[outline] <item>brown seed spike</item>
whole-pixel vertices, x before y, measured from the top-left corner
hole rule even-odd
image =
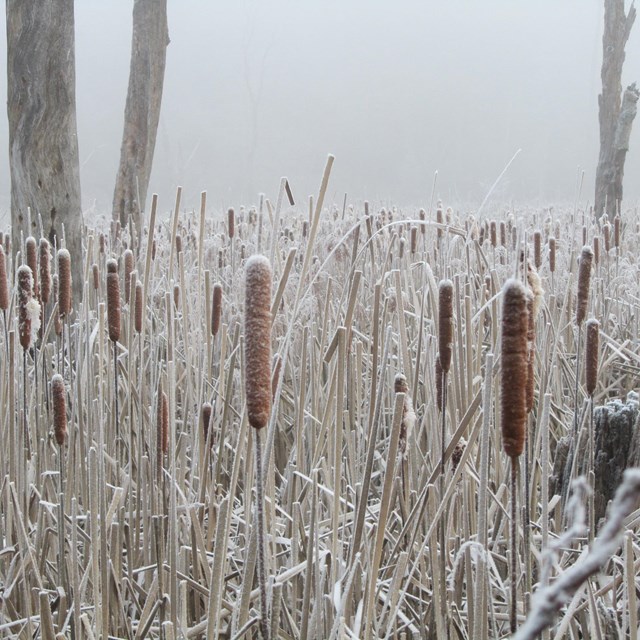
[[[535,231],[533,236],[534,244],[534,264],[536,269],[539,269],[542,263],[541,252],[541,245],[542,237],[540,231]]]
[[[53,420],[55,440],[59,446],[63,445],[65,441],[67,432],[66,396],[64,380],[60,374],[55,374],[51,380],[51,385],[53,409]]]
[[[527,363],[528,350],[527,331],[528,327],[527,296],[526,290],[518,280],[510,279],[504,284],[503,292],[501,350],[502,350],[501,411],[503,446],[505,453],[511,457],[518,457],[523,451],[525,438]]]
[[[228,210],[228,235],[230,239],[233,239],[235,234],[235,213],[233,207]]]
[[[142,320],[143,312],[142,314],[143,291],[142,283],[137,280],[135,290],[135,305],[134,324],[134,328],[137,334],[141,333],[142,329]]]
[[[43,304],[48,304],[51,292],[52,281],[51,278],[51,269],[50,264],[51,260],[50,243],[46,238],[41,238],[39,242],[39,262],[40,284],[40,298]]]
[[[446,375],[450,368],[452,356],[453,334],[453,283],[449,280],[442,280],[439,284],[439,347],[440,363],[443,371]]]
[[[215,337],[219,332],[221,320],[222,296],[222,285],[219,283],[215,283],[213,288],[212,301],[211,333]]]
[[[270,263],[266,257],[255,254],[246,262],[245,289],[245,391],[249,424],[256,429],[264,428],[268,423],[271,407],[271,382],[270,378],[271,366],[271,286],[272,276]]]
[[[109,337],[112,342],[118,342],[120,336],[121,318],[121,312],[119,278],[117,271],[117,261],[110,258],[107,262],[107,280],[106,284],[107,292],[107,314]]]
[[[548,241],[549,257],[549,271],[554,274],[556,267],[556,240],[554,237],[550,237]]]
[[[124,300],[126,304],[130,304],[131,284],[131,274],[134,268],[134,258],[132,250],[126,249],[123,255],[124,271]]]
[[[579,263],[577,295],[576,318],[576,323],[579,327],[585,318],[587,311],[590,284],[591,270],[593,258],[593,252],[590,246],[584,246],[581,252]]]
[[[212,406],[209,402],[202,403],[201,412],[201,417],[203,433],[204,442],[206,443],[208,436],[212,413]],[[213,437],[210,444],[213,445]]]
[[[68,250],[64,249],[60,249],[57,253],[59,282],[58,301],[59,313],[62,318],[68,317],[71,311],[71,293],[72,289],[71,274],[71,258]]]
[[[32,327],[33,315],[30,309],[30,304],[33,300],[32,296],[33,282],[31,269],[26,265],[21,265],[17,272],[18,319],[19,334],[20,344],[25,351],[30,348],[32,339]]]
[[[25,241],[26,264],[30,267],[33,278],[33,287],[32,292],[34,297],[39,298],[39,291],[37,279],[38,268],[37,265],[37,253],[38,253],[36,240],[33,236],[29,236]]]
[[[0,245],[0,310],[6,311],[9,306],[9,300],[8,287],[6,263],[6,258],[4,246]]]
[[[599,333],[600,325],[598,321],[592,318],[586,322],[586,356],[585,360],[586,376],[586,388],[589,396],[593,396],[597,384],[599,340]]]

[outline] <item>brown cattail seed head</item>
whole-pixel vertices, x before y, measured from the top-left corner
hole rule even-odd
[[[422,222],[426,221],[426,212],[422,207],[419,212],[419,218]],[[421,234],[425,234],[426,232],[426,224],[421,224],[420,226]]]
[[[501,349],[502,378],[501,383],[501,415],[503,446],[505,453],[512,458],[521,455],[524,446],[526,419],[526,394],[528,347],[527,334],[528,327],[527,296],[526,290],[520,282],[511,278],[505,284],[503,290]]]
[[[201,412],[201,417],[203,433],[203,437],[206,444],[208,436],[212,413],[212,406],[209,402],[202,403]],[[210,443],[213,444],[213,437]]]
[[[59,310],[59,305],[54,306],[54,329],[57,336],[61,336],[62,332],[62,322]],[[52,291],[54,300],[59,299],[59,277],[57,273],[52,276],[53,291]]]
[[[413,225],[410,230],[410,249],[412,254],[415,254],[417,249],[417,228]]]
[[[610,225],[611,224],[607,223],[603,226],[603,232],[604,248],[606,253],[608,253],[610,249]]]
[[[169,446],[169,410],[168,397],[159,384],[157,403],[157,449],[158,469],[162,464],[162,454],[167,454]]]
[[[37,264],[37,259],[38,249],[36,241],[33,236],[29,236],[25,241],[26,264],[30,267],[33,278],[33,288],[32,292],[34,297],[38,298],[39,292],[37,278],[38,269]]]
[[[548,241],[549,257],[549,269],[551,273],[555,273],[556,263],[556,240],[554,237],[550,237]]]
[[[142,319],[143,289],[141,281],[137,281],[135,288],[135,301],[134,324],[134,328],[137,333],[141,333],[142,329]]]
[[[36,339],[40,326],[40,306],[36,299],[34,299],[32,294],[33,288],[33,278],[31,270],[27,265],[22,265],[17,272],[18,315],[20,344],[24,350],[30,349],[32,342]]]
[[[588,301],[593,253],[591,247],[585,245],[581,252],[579,263],[576,314],[576,323],[579,327],[586,316]]]
[[[92,267],[92,273],[94,291],[99,289],[99,268],[97,264],[93,262]]]
[[[537,270],[539,269],[542,263],[541,254],[541,240],[542,240],[540,231],[535,231],[533,236],[534,244],[534,264]]]
[[[440,225],[442,225],[444,221],[443,218],[443,212],[441,208],[436,209],[436,222]],[[437,238],[440,239],[443,237],[443,231],[441,227],[439,226],[437,229]]]
[[[620,246],[621,223],[621,219],[619,214],[614,217],[614,245],[618,250]]]
[[[39,242],[39,262],[40,284],[40,299],[46,305],[49,301],[52,283],[51,276],[51,264],[50,242],[45,238],[41,238]]]
[[[453,333],[453,283],[449,280],[442,280],[439,284],[439,353],[441,366],[444,373],[448,373],[450,367],[452,355]]]
[[[181,253],[183,249],[182,242],[182,237],[180,234],[176,234],[175,240],[176,254],[177,254]]]
[[[227,229],[229,238],[233,239],[235,235],[235,213],[233,208],[229,208],[227,213],[228,221]]]
[[[593,396],[597,384],[598,362],[599,340],[599,333],[600,325],[598,321],[592,318],[586,322],[586,360],[585,364],[586,372],[586,388],[589,396]]]
[[[497,227],[496,222],[495,220],[491,220],[490,225],[490,241],[492,246],[495,247],[497,246]]]
[[[594,260],[596,265],[598,265],[600,261],[600,237],[598,236],[594,236],[593,240],[593,244]]]
[[[124,296],[125,303],[130,303],[131,283],[131,274],[134,268],[134,259],[133,252],[128,249],[123,253],[124,273],[124,284],[125,298]]]
[[[214,338],[219,332],[221,320],[222,296],[222,285],[219,283],[215,283],[213,288],[212,301],[211,331]]]
[[[53,416],[54,434],[56,442],[60,447],[64,444],[67,432],[66,396],[64,380],[60,374],[55,374],[51,380],[51,386],[53,410]]]
[[[117,263],[115,259],[109,259],[107,262],[107,278],[106,282],[107,296],[107,313],[109,337],[113,342],[117,342],[120,336],[121,314],[119,279],[117,268]]]
[[[178,309],[180,305],[179,306],[180,300],[180,288],[179,284],[174,284],[173,289],[173,296],[174,306]]]
[[[256,429],[265,427],[268,423],[271,407],[271,382],[270,378],[271,366],[271,284],[272,276],[270,263],[266,257],[255,254],[246,262],[245,289],[245,391],[249,424]]]
[[[57,254],[59,282],[58,301],[59,312],[61,317],[67,317],[71,311],[72,290],[71,273],[71,258],[68,250],[64,249],[60,249]]]
[[[4,246],[0,246],[0,309],[6,311],[9,306],[8,284],[7,277],[6,258]]]

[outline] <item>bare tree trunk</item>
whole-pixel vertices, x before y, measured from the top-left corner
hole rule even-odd
[[[605,0],[605,9],[603,43],[603,59],[601,72],[602,84],[602,92],[599,96],[600,151],[596,175],[595,206],[595,214],[598,218],[606,209],[612,214],[616,213],[622,199],[622,181],[624,165],[632,123],[635,116],[638,93],[634,85],[629,86],[625,93],[626,110],[621,108],[621,96],[622,92],[621,79],[622,69],[625,58],[625,46],[636,17],[636,11],[633,3],[626,14],[624,0]]]
[[[140,214],[144,210],[151,171],[162,97],[167,47],[169,43],[166,0],[134,0],[131,63],[119,168],[117,175],[113,203],[113,218],[125,226],[131,214],[135,226],[140,229]]]
[[[37,2],[25,2],[21,0],[6,0],[7,31],[7,54],[9,143],[11,186],[11,212],[13,251],[20,250],[20,236],[36,235],[37,213],[42,216],[44,232],[50,241],[60,246],[63,224],[66,247],[71,255],[74,300],[79,301],[82,295],[82,244],[83,222],[81,206],[75,94],[74,0],[41,0]],[[27,228],[27,207],[31,208],[31,229]]]

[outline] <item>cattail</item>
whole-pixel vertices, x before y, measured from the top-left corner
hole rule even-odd
[[[594,260],[596,265],[599,265],[600,259],[600,237],[598,236],[594,236],[593,240],[593,244]]]
[[[443,381],[442,368],[439,355],[437,353],[435,363],[436,392],[436,400],[438,411],[442,413],[443,407]]]
[[[40,286],[40,298],[43,304],[48,304],[50,298],[52,282],[51,277],[51,268],[50,264],[51,260],[50,245],[49,241],[45,238],[41,238],[39,242],[39,264]]]
[[[531,292],[527,297],[527,318],[528,322],[527,331],[527,342],[528,346],[527,363],[526,405],[526,412],[530,413],[533,407],[535,392],[535,378],[534,374],[535,352],[535,324],[534,301],[534,296]]]
[[[533,235],[534,247],[534,264],[537,270],[539,269],[542,263],[541,252],[541,241],[542,239],[540,231],[535,231]]]
[[[417,247],[417,228],[413,225],[410,230],[410,248],[412,255],[416,253]]]
[[[599,333],[600,323],[595,319],[591,318],[586,323],[586,356],[585,360],[586,372],[586,388],[589,396],[593,396],[597,384],[598,362],[599,340]]]
[[[233,208],[229,208],[227,214],[228,223],[227,228],[229,239],[233,239],[235,235],[235,213]]]
[[[67,318],[71,312],[72,287],[71,274],[71,260],[69,251],[63,248],[59,250],[57,255],[58,261],[59,288],[58,295],[58,305],[61,318]]]
[[[272,276],[270,263],[266,257],[255,254],[246,263],[245,290],[245,390],[249,423],[252,427],[259,429],[267,425],[271,407],[271,383],[270,379],[271,361],[271,282]]]
[[[271,382],[272,402],[275,398],[275,397],[280,379],[282,364],[282,360],[281,355],[277,353],[274,358],[273,369],[271,377]]]
[[[604,248],[606,253],[608,253],[610,249],[610,227],[609,223],[606,223],[603,227],[603,232]]]
[[[180,288],[179,284],[174,284],[173,289],[173,296],[174,306],[178,309],[180,305],[179,306],[180,298]]]
[[[169,445],[169,410],[168,397],[164,391],[160,391],[158,399],[157,414],[159,456],[161,459],[161,454],[168,455]]]
[[[62,322],[59,310],[59,304],[54,307],[54,329],[57,336],[61,336],[62,332]],[[52,291],[54,300],[59,299],[59,277],[57,273],[52,275],[52,281],[53,289]]]
[[[109,259],[106,264],[107,268],[107,277],[106,281],[107,297],[107,312],[109,339],[113,342],[117,342],[120,336],[121,318],[120,291],[119,286],[118,266],[116,259]]]
[[[33,278],[31,270],[27,265],[23,265],[18,268],[17,275],[18,315],[20,344],[25,351],[31,347],[32,342],[36,339],[40,326],[40,305],[37,300],[33,298]]]
[[[219,332],[221,320],[222,298],[222,285],[219,283],[215,283],[213,288],[212,301],[211,330],[211,334],[215,337]]]
[[[617,214],[614,219],[614,247],[619,250],[620,245],[621,223],[621,219],[619,214]]]
[[[492,247],[496,247],[497,245],[497,228],[496,222],[495,220],[491,220],[490,225],[490,240]]]
[[[30,267],[33,279],[33,287],[32,292],[34,297],[39,298],[39,291],[37,279],[38,268],[37,263],[37,259],[38,249],[36,241],[33,236],[29,236],[25,241],[26,264]]]
[[[104,233],[100,233],[99,240],[99,250],[100,254],[104,255],[105,254],[106,246],[106,240],[105,235]]]
[[[451,455],[451,463],[452,471],[455,471],[458,467],[467,445],[465,438],[460,438],[460,441],[456,445]]]
[[[588,301],[593,253],[592,249],[588,246],[584,246],[581,252],[579,263],[576,314],[576,323],[579,327],[586,316]]]
[[[409,392],[407,381],[405,376],[401,374],[396,374],[394,382],[394,389],[395,393],[401,393],[405,394],[403,408],[403,413],[400,427],[399,442],[399,448],[400,454],[405,458],[406,452],[407,443],[416,420],[416,416],[413,408],[413,404],[408,392]]]
[[[556,261],[556,240],[554,237],[550,237],[548,241],[549,259],[549,269],[551,273],[555,273]]]
[[[440,364],[444,373],[447,374],[450,368],[452,355],[453,335],[453,283],[449,280],[442,280],[439,284],[439,348]]]
[[[309,228],[309,224],[307,220],[304,220],[302,224],[302,237],[305,238],[307,237]]]
[[[438,225],[442,225],[443,223],[443,212],[441,208],[436,209],[436,221]],[[443,231],[441,227],[439,226],[437,230],[437,238],[440,239],[443,237]]]
[[[181,253],[183,249],[182,242],[182,237],[180,234],[176,234],[175,241],[176,251],[176,255]]]
[[[0,246],[0,309],[4,311],[8,310],[9,304],[8,284],[7,277],[6,258],[4,246]]]
[[[123,255],[124,271],[124,290],[125,294],[124,299],[125,303],[130,304],[131,284],[131,274],[134,268],[134,256],[132,250],[126,249]]]
[[[426,219],[426,212],[422,207],[419,212],[419,219],[424,222]],[[426,224],[421,224],[420,226],[421,234],[425,234],[426,232]]]
[[[500,223],[500,242],[501,246],[505,247],[507,243],[507,237],[506,224],[503,220]]]
[[[587,244],[588,230],[586,225],[583,225],[582,228],[582,243],[583,245]]]
[[[134,322],[134,328],[137,334],[141,333],[142,329],[142,317],[143,289],[141,281],[137,281],[135,288],[135,299]]]
[[[152,243],[152,260],[155,260],[156,256],[157,246],[157,242],[155,238]]]
[[[53,411],[53,416],[54,434],[56,442],[61,447],[64,443],[66,438],[67,430],[66,395],[65,386],[63,378],[60,374],[54,374],[51,380],[51,384]]]
[[[202,425],[204,442],[206,443],[208,437],[211,420],[212,412],[212,406],[209,402],[202,403],[201,412],[201,421]],[[210,443],[213,444],[213,437]]]
[[[505,284],[503,290],[502,323],[502,343],[501,419],[504,452],[511,458],[518,457],[523,451],[525,439],[527,363],[528,355],[527,333],[528,327],[527,294],[523,285],[515,279],[510,279]]]

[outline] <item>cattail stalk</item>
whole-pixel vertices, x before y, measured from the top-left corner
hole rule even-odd
[[[270,626],[268,620],[265,557],[265,536],[262,455],[261,446],[261,430],[268,425],[271,409],[271,285],[272,277],[270,264],[267,258],[257,255],[250,258],[246,264],[245,289],[245,392],[249,425],[254,429],[256,465],[256,506],[258,537],[258,576],[261,603],[260,628],[263,640],[270,640]]]
[[[517,545],[516,541],[517,521],[517,479],[518,459],[524,450],[526,431],[526,395],[528,348],[527,334],[528,328],[527,295],[525,288],[519,281],[512,279],[506,282],[503,289],[502,326],[501,346],[502,354],[501,407],[501,421],[503,448],[511,463],[511,590],[510,625],[512,634],[517,630]]]
[[[117,261],[114,259],[109,259],[106,264],[107,272],[106,280],[107,298],[107,312],[108,330],[109,338],[112,342],[113,356],[114,382],[114,421],[116,437],[116,459],[120,462],[120,451],[122,444],[119,426],[119,406],[118,379],[117,344],[120,338],[121,322],[121,315],[120,292],[118,269]]]
[[[595,451],[594,444],[594,395],[597,383],[599,356],[599,338],[600,324],[596,319],[592,318],[585,323],[586,332],[585,372],[586,384],[586,390],[589,397],[590,417],[589,422],[588,455],[589,466],[588,471],[590,483],[594,482],[595,463],[594,456]],[[595,535],[595,520],[594,497],[593,490],[589,497],[589,538],[591,544]]]
[[[51,390],[53,409],[53,419],[54,435],[58,448],[59,479],[58,532],[58,570],[60,582],[64,589],[68,589],[66,573],[65,548],[64,484],[64,445],[67,434],[66,393],[64,380],[60,374],[55,374],[51,380]]]

